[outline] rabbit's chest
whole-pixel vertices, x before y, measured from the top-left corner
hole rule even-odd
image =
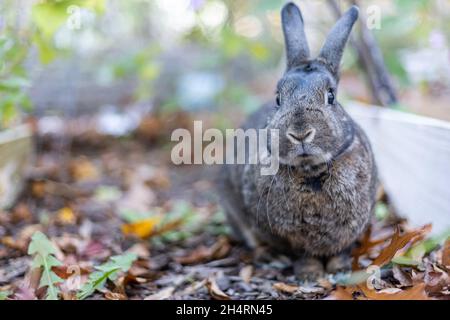
[[[359,234],[369,219],[368,208],[363,208],[358,196],[365,190],[358,190],[358,186],[347,182],[343,184],[336,180],[308,181],[295,179],[291,177],[276,176],[264,178],[253,186],[258,190],[257,195],[258,199],[251,199],[256,193],[248,192],[246,202],[250,204],[254,204],[250,210],[255,226],[265,232],[281,237],[290,242],[293,247],[300,247],[315,252],[326,254],[333,250],[345,246],[354,239],[355,235]]]

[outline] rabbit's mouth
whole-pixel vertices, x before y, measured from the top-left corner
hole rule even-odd
[[[301,172],[304,176],[313,177],[321,175],[328,170],[330,162],[332,158],[331,154],[327,153],[314,154],[303,153],[299,154],[290,154],[284,157],[280,156],[279,159],[280,164],[288,167],[292,170]]]

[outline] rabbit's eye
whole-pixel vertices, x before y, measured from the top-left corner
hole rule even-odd
[[[304,69],[306,72],[310,72],[314,70],[313,69],[311,65],[309,64],[307,64],[304,68]]]
[[[334,104],[335,96],[333,90],[334,89],[328,89],[326,97],[327,97],[327,104],[331,105]]]
[[[276,95],[276,103],[278,107],[281,105],[281,97],[279,92],[277,92]]]

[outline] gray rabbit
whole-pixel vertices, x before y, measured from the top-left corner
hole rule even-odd
[[[299,8],[292,2],[283,7],[281,15],[287,54],[287,69],[277,86],[276,97],[273,102],[262,107],[249,118],[242,129],[279,129],[279,171],[274,175],[262,175],[259,164],[236,164],[223,166],[220,178],[220,193],[227,217],[237,237],[253,248],[265,244],[280,252],[293,252],[298,254],[297,271],[300,277],[313,278],[325,272],[335,273],[349,267],[348,251],[365,230],[373,213],[377,186],[377,172],[370,144],[364,132],[351,118],[336,100],[340,63],[347,40],[360,11],[354,5],[340,18],[330,32],[317,58],[311,58],[304,30],[303,19]],[[236,147],[249,149],[245,144]]]

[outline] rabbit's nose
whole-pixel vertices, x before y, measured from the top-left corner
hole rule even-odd
[[[312,142],[315,136],[316,131],[313,127],[309,127],[302,130],[298,130],[291,128],[288,129],[286,135],[289,140],[294,144],[308,143]]]

